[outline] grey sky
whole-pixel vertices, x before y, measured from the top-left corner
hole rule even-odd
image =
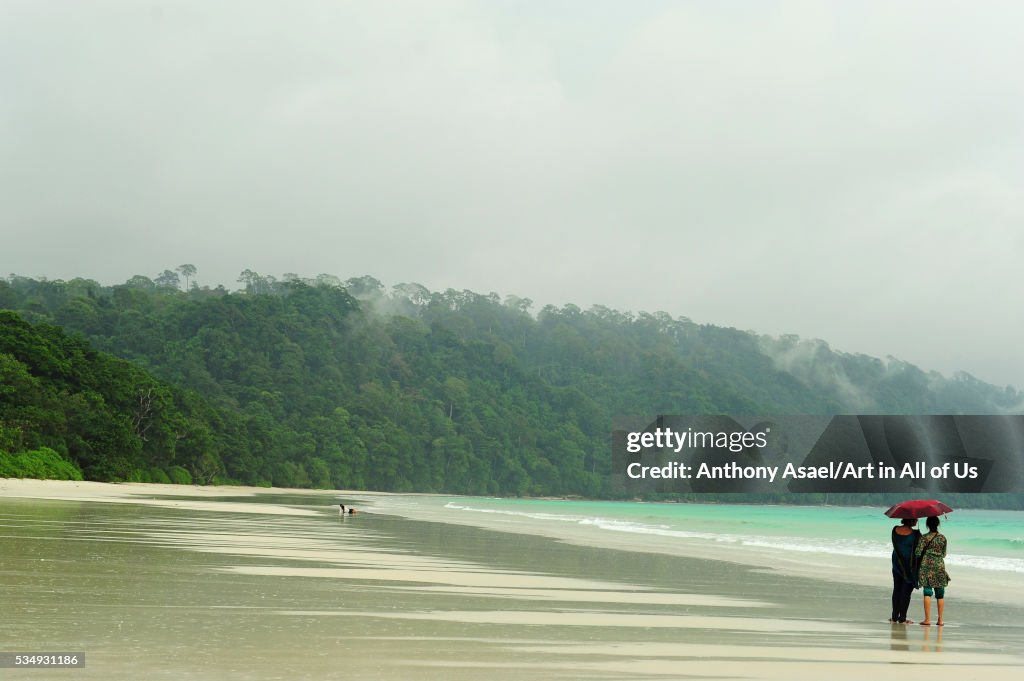
[[[109,284],[194,262],[200,283],[234,286],[239,272],[372,275],[391,285],[401,282],[531,297],[537,302],[666,312],[704,322],[825,339],[838,350],[899,357],[947,373],[961,368],[993,383],[1024,386],[1024,285],[1020,275],[1024,252],[1024,3],[920,2],[404,2],[145,2],[0,0],[0,272],[55,278],[92,277]]]

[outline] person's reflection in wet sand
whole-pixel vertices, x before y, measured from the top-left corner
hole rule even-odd
[[[890,636],[891,634],[890,649],[896,651],[909,651],[908,626],[896,623],[891,626]]]
[[[942,636],[944,628],[942,627],[924,627],[922,650],[926,652],[942,652]],[[934,646],[932,644],[930,639],[933,630],[935,631]]]

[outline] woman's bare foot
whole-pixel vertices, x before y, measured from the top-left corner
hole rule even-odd
[[[944,626],[944,622],[940,620],[935,624],[938,626]]]
[[[919,623],[922,625],[926,626],[931,625],[931,622],[929,621],[923,621]]]

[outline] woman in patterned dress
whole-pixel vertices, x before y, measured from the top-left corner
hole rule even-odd
[[[923,605],[924,609],[924,620],[919,624],[924,625],[930,625],[930,609],[932,596],[936,597],[938,618],[936,624],[941,627],[944,623],[944,591],[950,580],[949,576],[945,569],[944,560],[947,550],[947,541],[945,536],[938,532],[939,518],[934,515],[927,518],[926,524],[930,531],[918,543],[915,551],[919,564],[919,583],[924,589]]]

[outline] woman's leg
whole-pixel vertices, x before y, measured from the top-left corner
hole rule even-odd
[[[936,591],[937,613],[937,625],[944,625],[943,613],[944,615],[944,588],[937,588]]]
[[[893,576],[894,582],[891,599],[891,615],[889,621],[895,623],[898,619],[899,591],[899,586],[896,575]]]
[[[925,587],[923,599],[924,618],[920,624],[924,625],[930,624],[930,612],[932,589],[929,587]]]
[[[908,622],[913,623],[907,617],[913,591],[913,585],[905,582],[903,582],[901,586],[901,600],[898,621],[901,622]]]

